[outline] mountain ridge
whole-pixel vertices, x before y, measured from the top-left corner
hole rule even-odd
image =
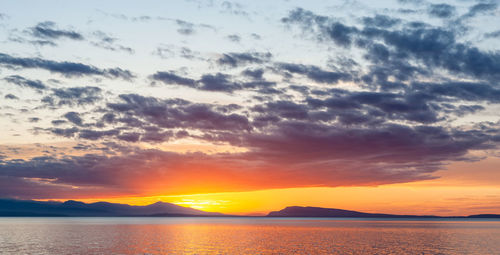
[[[272,211],[263,216],[253,216],[231,215],[213,212],[207,212],[196,209],[159,201],[155,203],[143,206],[104,202],[85,203],[80,201],[68,200],[64,202],[48,201],[22,200],[7,198],[0,198],[0,217],[218,217],[317,217],[340,218],[479,218],[500,218],[500,214],[476,214],[465,216],[447,216],[425,215],[406,215],[379,213],[368,213],[350,210],[307,206],[290,206],[278,211]]]
[[[268,213],[266,217],[324,217],[347,218],[500,218],[500,214],[477,214],[465,216],[448,216],[426,215],[403,215],[395,214],[373,213],[368,213],[349,210],[340,209],[332,208],[314,207],[308,206],[288,206],[281,210]]]
[[[222,216],[225,214],[211,212],[207,212],[188,207],[184,207],[170,203],[160,202],[160,201],[149,205],[139,206],[124,204],[104,202],[86,203],[80,201],[68,200],[64,202],[46,201],[7,199],[0,199],[0,216],[52,216],[83,217],[87,216],[91,217],[108,216]]]

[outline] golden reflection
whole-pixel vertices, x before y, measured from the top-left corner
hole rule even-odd
[[[233,218],[175,218],[32,218],[0,220],[0,249],[7,254],[453,254],[497,254],[500,249],[500,222],[460,221],[424,221],[348,220]]]

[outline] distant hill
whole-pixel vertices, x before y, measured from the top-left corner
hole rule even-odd
[[[79,201],[69,200],[65,202],[24,200],[8,199],[0,199],[0,217],[4,216],[21,217],[126,217],[182,217],[205,216],[203,217],[217,216],[246,217],[244,216],[226,215],[221,213],[207,212],[191,208],[179,206],[171,203],[159,202],[144,206],[134,206],[123,204],[103,202],[89,203],[84,203]],[[406,215],[367,213],[355,211],[330,208],[312,207],[291,206],[278,211],[270,212],[266,217],[334,217],[357,218],[477,218],[500,218],[500,214],[481,214],[466,216],[461,216],[443,217],[431,215]]]
[[[97,216],[185,216],[222,216],[223,214],[218,213],[206,212],[169,203],[159,202],[145,206],[133,206],[125,204],[109,203],[105,202],[85,203],[77,201],[69,200],[65,202],[56,202],[50,201],[46,202],[27,200],[5,199],[0,199],[0,216]]]
[[[500,214],[478,214],[476,215],[472,215],[466,217],[468,218],[500,218]]]
[[[329,208],[313,207],[290,206],[283,209],[279,211],[274,211],[269,213],[266,217],[339,217],[362,218],[500,218],[500,215],[494,214],[485,214],[465,216],[461,216],[443,217],[431,215],[402,215],[390,214],[368,213],[346,210]]]

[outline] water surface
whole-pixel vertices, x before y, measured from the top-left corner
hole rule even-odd
[[[7,254],[500,254],[500,221],[476,220],[427,220],[353,219],[298,218],[173,218],[0,218],[0,254]]]

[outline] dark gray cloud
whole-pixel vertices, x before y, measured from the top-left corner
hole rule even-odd
[[[277,65],[278,69],[292,73],[304,75],[310,79],[317,82],[324,83],[336,83],[340,81],[347,81],[351,79],[350,74],[340,72],[326,71],[316,66],[308,65],[297,64],[287,63],[278,63]]]
[[[83,126],[83,121],[79,114],[80,113],[74,112],[68,112],[62,117],[64,117],[69,121],[74,124],[78,126]]]
[[[7,94],[3,97],[6,99],[14,100],[18,100],[19,98],[16,96],[12,94]]]
[[[474,17],[479,14],[484,13],[492,12],[496,10],[498,8],[498,4],[494,2],[489,2],[491,3],[479,3],[474,5],[470,7],[468,13],[467,13],[463,16],[466,18],[470,18]]]
[[[77,41],[85,41],[86,39],[81,33],[71,30],[66,30],[57,28],[56,23],[49,21],[44,21],[46,22],[41,22],[36,25],[25,30],[20,34],[16,29],[9,31],[9,35],[8,40],[12,42],[20,43],[24,43],[31,44],[35,46],[50,46],[54,47],[58,45],[56,42],[62,39],[67,39]],[[29,35],[29,38],[25,37]]]
[[[404,4],[411,4],[418,5],[423,4],[426,2],[423,0],[398,0],[399,3]]]
[[[177,32],[180,34],[188,36],[188,35],[192,35],[196,33],[197,29],[201,28],[206,29],[216,30],[213,26],[206,24],[196,24],[188,21],[177,19],[173,20],[178,27]]]
[[[78,137],[82,139],[92,140],[96,140],[101,139],[105,137],[116,136],[120,134],[120,131],[116,129],[103,130],[87,129],[80,129],[78,132]]]
[[[49,39],[50,40],[55,39],[66,38],[74,40],[82,40],[84,39],[83,35],[75,31],[57,29],[55,23],[50,21],[47,21],[39,23],[34,27],[30,29],[33,36],[45,39]]]
[[[449,18],[455,15],[456,9],[456,7],[448,4],[431,4],[428,10],[429,15],[440,18]]]
[[[11,34],[8,39],[9,41],[19,43],[26,43],[31,44],[37,46],[52,46],[54,47],[58,45],[52,40],[42,39],[38,39],[30,40],[32,39],[27,39],[21,36],[13,34]]]
[[[180,47],[172,45],[162,45],[158,47],[157,47],[155,51],[153,51],[152,55],[156,55],[163,59],[168,59],[176,57],[179,57],[190,60],[207,60],[203,57],[202,57],[200,52],[196,51],[184,46]]]
[[[458,100],[464,101],[479,102],[500,103],[500,89],[494,88],[490,84],[484,83],[458,82],[447,82],[443,83],[414,83],[412,87],[412,93],[418,94],[419,93],[424,93],[428,98],[432,98],[436,102],[438,98],[444,101],[448,98],[451,102]]]
[[[253,33],[249,35],[254,39],[257,40],[263,39],[262,38],[259,34],[255,33]]]
[[[285,121],[275,125],[266,132],[236,132],[231,136],[241,138],[235,141],[222,134],[207,136],[206,139],[223,139],[248,147],[250,151],[241,153],[208,155],[201,153],[181,154],[156,150],[143,150],[133,149],[121,155],[110,156],[91,154],[80,156],[66,156],[62,159],[51,157],[39,157],[28,160],[10,160],[2,159],[0,163],[1,177],[17,179],[43,178],[53,180],[53,184],[77,185],[82,187],[93,186],[103,188],[112,187],[122,191],[129,190],[138,181],[148,181],[149,185],[161,185],[153,180],[161,180],[163,186],[166,175],[171,180],[182,180],[183,187],[197,184],[190,178],[185,178],[202,169],[214,169],[213,183],[223,184],[225,176],[231,176],[231,184],[229,190],[245,190],[299,186],[306,186],[312,183],[323,186],[356,185],[376,185],[429,179],[436,178],[432,174],[450,160],[475,160],[466,156],[469,150],[491,148],[490,142],[499,132],[492,133],[486,132],[490,127],[486,127],[480,132],[449,129],[442,127],[420,125],[414,127],[392,124],[387,124],[369,128],[332,126],[296,119],[293,121]],[[90,140],[114,132],[104,131],[86,132],[82,134]],[[121,135],[123,140],[138,141],[138,134],[128,132]],[[152,98],[132,99],[127,96],[122,96],[126,101],[138,103],[143,100],[151,103]],[[285,103],[280,108],[293,109]],[[133,105],[119,108],[137,109]],[[171,191],[175,191],[180,187],[170,186]],[[281,180],[269,182],[264,180]]]
[[[161,100],[151,97],[145,97],[135,94],[119,95],[123,103],[109,103],[108,107],[116,113],[120,113],[127,117],[142,119],[147,124],[155,124],[159,127],[166,128],[176,128],[174,127],[201,129],[214,130],[223,130],[230,129],[247,130],[251,129],[248,121],[246,117],[235,113],[225,114],[219,113],[213,106],[206,104],[196,104],[180,99]],[[128,120],[128,118],[117,119],[118,122]]]
[[[94,66],[73,62],[64,61],[60,62],[38,58],[25,58],[15,57],[4,53],[0,53],[0,65],[8,67],[33,68],[43,69],[52,72],[61,74],[68,77],[77,77],[89,75],[93,75],[102,76],[108,78],[120,78],[126,80],[132,80],[135,76],[130,71],[119,68],[115,68],[101,69]]]
[[[350,47],[353,39],[353,36],[358,33],[358,29],[356,27],[348,26],[347,26],[342,23],[338,22],[334,22],[326,31],[333,41],[337,44],[344,47]]]
[[[120,95],[120,102],[108,103],[106,109],[101,109],[95,113],[103,115],[98,122],[84,122],[81,114],[76,112],[68,112],[63,117],[68,121],[55,120],[52,124],[56,126],[67,123],[73,124],[75,126],[62,128],[57,127],[45,129],[53,134],[66,137],[77,137],[83,139],[95,140],[107,138],[113,138],[130,142],[141,141],[154,143],[166,141],[174,137],[173,129],[184,129],[201,130],[208,133],[226,132],[232,130],[252,130],[249,120],[244,115],[233,113],[240,108],[235,105],[220,105],[198,104],[180,99],[163,100],[151,97],[146,97],[135,94]],[[105,129],[110,125],[112,129]]]
[[[84,105],[93,104],[101,100],[102,98],[102,90],[98,87],[88,86],[83,87],[79,87],[59,88],[52,89],[51,94],[42,98],[42,102],[50,106],[80,106]]]
[[[58,126],[66,123],[68,122],[65,120],[52,120],[51,122],[54,126]]]
[[[241,84],[231,81],[231,76],[221,73],[217,73],[215,74],[206,74],[202,75],[202,76],[198,82],[198,88],[201,90],[213,91],[228,92],[232,92],[236,90],[240,90],[242,88]]]
[[[260,105],[256,106],[252,109],[254,113],[255,112],[263,114],[268,113],[273,116],[277,116],[288,119],[296,119],[303,120],[309,118],[308,108],[304,105],[297,104],[289,101],[278,101],[276,102],[270,102],[264,105]]]
[[[344,24],[333,18],[317,15],[309,11],[298,8],[290,12],[282,21],[290,25],[295,24],[307,31],[314,34],[323,41],[330,41],[339,46],[346,47],[354,46],[367,51],[365,58],[375,63],[373,72],[378,69],[379,74],[381,70],[380,66],[390,66],[389,70],[396,68],[396,72],[405,80],[415,74],[427,72],[432,73],[434,68],[439,68],[454,74],[470,76],[481,79],[495,80],[499,79],[500,63],[500,53],[483,51],[469,44],[462,43],[457,39],[459,31],[442,27],[435,27],[428,25],[413,26],[413,22],[400,29],[386,29],[367,26],[363,28]],[[415,65],[414,61],[423,65]],[[409,71],[414,74],[405,75]],[[407,70],[397,70],[403,67]]]
[[[130,47],[125,46],[118,44],[117,43],[118,39],[111,36],[102,31],[96,31],[92,33],[99,40],[91,42],[89,42],[93,45],[97,47],[112,51],[120,51],[125,52],[130,54],[134,54],[136,52]]]
[[[272,54],[268,52],[267,53],[253,52],[248,52],[244,53],[226,53],[222,55],[218,60],[217,58],[217,64],[225,66],[236,67],[247,64],[260,64],[268,62],[272,56]]]
[[[3,79],[4,80],[10,83],[18,85],[18,86],[30,88],[38,90],[45,90],[47,87],[44,83],[38,80],[30,80],[18,75],[10,75],[12,76],[8,76]]]
[[[362,20],[365,26],[372,26],[384,28],[388,28],[396,25],[400,23],[402,21],[401,20],[396,18],[392,18],[386,15],[376,15],[373,17],[364,17]]]
[[[85,37],[80,33],[72,30],[66,30],[58,29],[55,23],[50,21],[45,21],[37,24],[36,26],[29,28],[27,33],[35,39],[26,39],[21,35],[12,34],[9,38],[10,41],[21,43],[28,43],[40,46],[57,46],[56,41],[64,38],[79,41],[87,41],[92,45],[106,50],[126,52],[132,55],[135,51],[130,47],[124,46],[117,43],[118,39],[111,36],[104,32],[99,30],[92,32],[89,36]]]
[[[183,35],[190,35],[194,33],[194,24],[183,20],[175,20],[176,24],[180,27],[176,31]]]
[[[259,80],[263,79],[264,70],[259,68],[260,69],[247,69],[243,71],[242,70],[242,75],[253,78],[253,79],[258,80]]]
[[[223,13],[228,13],[234,15],[244,16],[246,17],[249,15],[247,11],[245,11],[243,6],[240,3],[228,1],[223,1],[221,4],[221,8]]]
[[[157,47],[155,51],[152,52],[152,54],[164,59],[168,59],[176,57],[179,57],[191,60],[200,60],[205,61],[207,60],[200,52],[196,51],[184,46],[183,47],[179,47],[174,45],[162,45],[158,47]]]
[[[226,38],[231,41],[237,43],[239,43],[241,40],[241,36],[240,36],[236,34],[230,34],[232,35],[228,35]]]
[[[168,85],[180,85],[205,91],[220,92],[232,93],[239,90],[254,90],[271,92],[268,90],[272,88],[276,85],[274,82],[269,82],[262,79],[258,79],[250,81],[235,81],[231,75],[221,73],[209,74],[204,74],[197,80],[180,76],[171,71],[167,72],[161,72],[161,71],[154,74],[150,77],[152,80],[161,82]]]
[[[488,38],[500,38],[500,30],[498,30],[493,32],[487,33],[486,32],[485,37]]]
[[[174,84],[183,85],[191,87],[195,87],[196,81],[193,79],[183,77],[178,75],[171,71],[169,72],[158,72],[153,75],[152,74],[152,79],[155,80],[160,81],[166,84]]]

